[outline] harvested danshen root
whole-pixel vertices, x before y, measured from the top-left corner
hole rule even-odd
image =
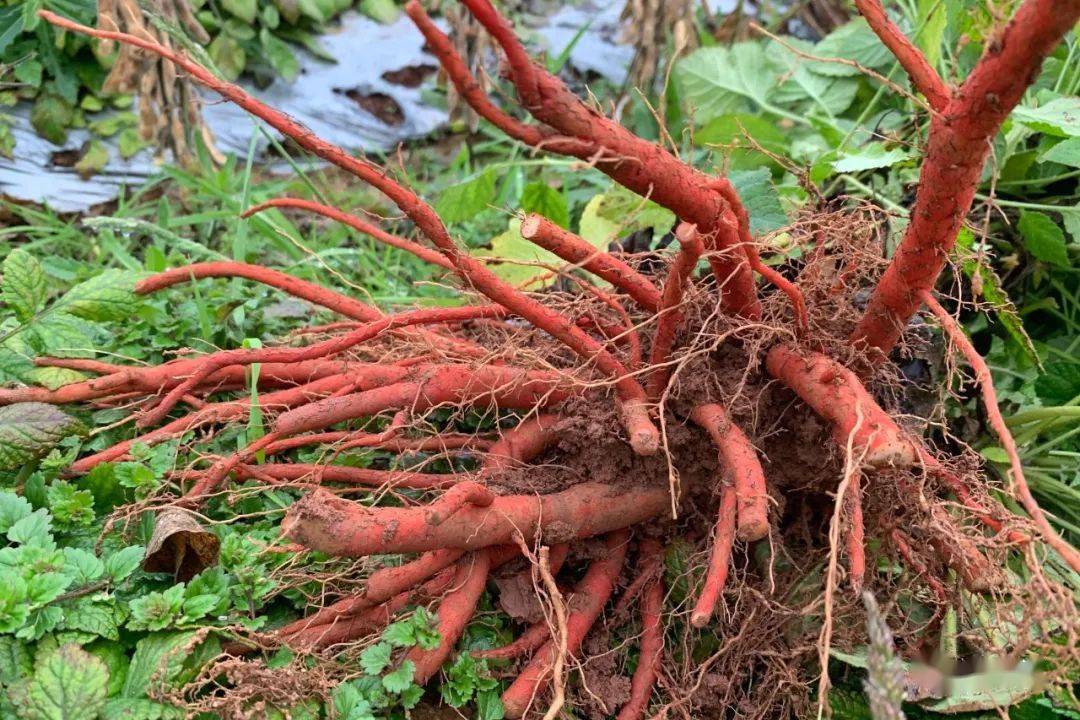
[[[533,122],[523,120],[488,99],[453,43],[414,0],[405,7],[461,97],[482,117],[526,147],[582,160],[622,186],[670,211],[679,247],[664,273],[637,258],[597,248],[538,214],[522,217],[521,234],[564,261],[579,293],[526,294],[462,249],[431,206],[389,171],[316,136],[183,53],[147,38],[89,28],[43,10],[40,17],[65,30],[123,43],[172,63],[203,85],[265,122],[300,147],[380,191],[416,229],[414,237],[403,237],[347,211],[298,198],[273,199],[247,209],[314,212],[428,262],[474,298],[457,307],[384,312],[349,296],[256,264],[214,262],[183,266],[143,279],[136,292],[159,292],[196,279],[239,278],[265,284],[346,319],[299,329],[292,339],[303,345],[223,350],[150,367],[44,357],[38,363],[96,374],[97,377],[51,390],[41,387],[0,388],[0,406],[20,402],[133,405],[141,429],[129,437],[76,460],[65,471],[75,477],[104,463],[130,459],[136,443],[197,442],[226,426],[244,423],[256,402],[266,419],[267,434],[224,457],[204,457],[171,475],[175,501],[196,509],[228,496],[234,483],[292,488],[304,494],[286,511],[287,552],[317,551],[346,559],[418,553],[397,565],[392,560],[306,616],[264,634],[267,645],[285,643],[306,653],[364,640],[418,603],[433,603],[440,633],[439,646],[406,653],[421,685],[437,675],[472,619],[495,569],[521,558],[523,546],[551,545],[549,576],[542,578],[565,612],[557,624],[531,622],[515,642],[475,655],[521,662],[502,697],[508,718],[550,706],[555,713],[576,680],[568,671],[601,626],[610,633],[605,610],[619,596],[613,616],[640,618],[640,658],[621,707],[620,720],[646,716],[660,679],[668,675],[665,632],[688,625],[736,644],[748,628],[729,628],[748,608],[749,629],[788,639],[792,628],[771,615],[779,556],[809,572],[826,551],[816,507],[831,506],[840,479],[834,456],[850,448],[858,475],[842,508],[843,550],[851,586],[893,590],[895,574],[877,564],[875,555],[892,551],[909,575],[942,606],[952,599],[956,578],[968,593],[1005,592],[1009,575],[1001,568],[1010,559],[1033,558],[1036,535],[988,494],[985,477],[966,474],[934,455],[925,439],[896,423],[897,407],[863,382],[876,376],[920,303],[928,302],[979,374],[988,408],[996,406],[984,369],[929,296],[970,205],[993,136],[1031,82],[1043,59],[1080,17],[1079,0],[1025,0],[957,89],[943,80],[875,0],[856,0],[870,27],[897,57],[931,112],[927,150],[908,231],[860,319],[816,306],[811,274],[763,256],[747,208],[727,178],[710,176],[579,100],[560,79],[531,58],[509,24],[488,0],[462,0],[503,53],[509,81]],[[1075,571],[1080,564],[1073,549],[1051,531],[1014,466],[1014,482],[1040,534]],[[688,617],[665,600],[670,567],[682,566],[675,534],[706,551],[673,576],[672,589],[685,586]],[[402,460],[387,467],[356,467],[335,461],[350,450],[380,449]],[[762,666],[747,662],[729,667],[731,687],[769,687],[751,677]],[[494,429],[481,435],[450,426],[465,416],[484,416]],[[404,458],[453,460],[453,471],[435,473]],[[832,263],[827,242],[818,242],[806,262]],[[325,450],[322,460],[297,461],[297,451]],[[624,579],[624,559],[637,557],[633,579]],[[742,353],[746,363],[736,371],[721,363]],[[259,364],[258,383],[249,388],[251,365]],[[817,617],[809,600],[799,620]],[[776,292],[758,292],[756,274]],[[859,375],[837,358],[854,359]],[[659,683],[669,695],[680,683]]]

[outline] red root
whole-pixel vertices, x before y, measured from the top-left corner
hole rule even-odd
[[[630,698],[617,715],[616,720],[639,720],[644,714],[661,666],[664,646],[661,618],[664,590],[661,578],[652,572],[648,573],[650,580],[645,588],[640,606],[642,630],[638,665],[631,679]],[[650,540],[643,542],[642,554],[646,559],[660,556],[660,544]]]
[[[314,491],[290,507],[282,523],[283,532],[291,539],[310,548],[338,556],[360,556],[398,552],[419,552],[440,548],[478,549],[491,545],[508,543],[519,533],[528,541],[560,542],[602,534],[654,517],[664,512],[669,503],[667,487],[616,488],[598,483],[583,483],[562,492],[539,496],[497,496],[489,508],[465,507],[437,526],[429,525],[424,508],[368,508],[320,490]]]
[[[266,267],[238,262],[223,261],[192,264],[168,270],[141,280],[136,284],[135,292],[139,294],[149,294],[180,284],[203,278],[226,278],[240,277],[273,287],[293,296],[326,308],[350,318],[366,322],[370,322],[383,317],[380,311],[353,298],[334,292],[323,287]]]
[[[488,550],[482,549],[462,559],[458,565],[458,570],[453,581],[453,589],[441,600],[437,613],[437,629],[440,637],[439,646],[428,651],[416,646],[407,654],[406,659],[415,663],[414,681],[421,686],[427,683],[440,669],[453,649],[475,611],[478,600],[485,586],[491,562]]]
[[[256,363],[298,363],[336,355],[391,330],[422,324],[433,324],[485,318],[505,317],[506,312],[500,305],[487,305],[450,308],[433,308],[401,313],[370,322],[347,334],[301,348],[275,348],[235,349],[216,352],[202,358],[200,363],[188,378],[170,390],[158,406],[143,415],[138,423],[141,428],[154,424],[163,419],[181,397],[189,393],[215,372],[228,366],[249,366]]]
[[[879,360],[888,354],[942,271],[963,222],[970,209],[994,137],[1029,85],[1037,79],[1043,60],[1080,19],[1080,0],[1024,0],[1002,33],[986,43],[985,53],[942,111],[931,119],[929,137],[909,226],[886,271],[872,293],[868,306],[852,336],[853,342],[874,351]],[[894,49],[923,92],[936,93],[911,62],[911,54],[899,42]],[[870,9],[867,19],[883,37],[897,38],[899,33],[883,27],[872,2],[862,2],[859,10]]]
[[[865,534],[861,495],[861,481],[857,472],[852,479],[847,491],[846,503],[848,511],[847,516],[848,523],[845,537],[847,552],[849,577],[853,591],[856,596],[860,596],[865,580],[866,569],[865,548]]]
[[[523,237],[569,263],[579,266],[625,292],[647,310],[656,311],[660,305],[661,298],[660,293],[650,281],[628,265],[610,254],[593,246],[582,238],[539,215],[531,214],[522,219],[519,231]]]
[[[453,265],[440,253],[432,249],[424,247],[414,242],[387,232],[381,228],[354,215],[323,204],[304,199],[284,197],[272,199],[256,205],[244,211],[240,216],[245,218],[269,208],[293,208],[315,213],[346,225],[385,244],[405,251],[431,264],[448,269],[453,269]]]
[[[1024,475],[1023,466],[1016,443],[1000,411],[990,369],[953,318],[928,292],[922,298],[938,320],[945,333],[972,367],[981,390],[989,423],[998,437],[1009,459],[1013,485],[1023,506],[1035,523],[1047,544],[1057,551],[1075,572],[1080,573],[1080,553],[1067,542],[1053,529],[1031,492]]]
[[[864,464],[873,467],[912,467],[920,461],[919,447],[896,424],[868,393],[855,374],[830,358],[808,350],[797,350],[787,345],[776,345],[768,351],[766,362],[767,368],[771,375],[791,389],[819,415],[832,423],[834,438],[843,448],[851,436],[854,449]]]
[[[575,587],[573,595],[568,604],[569,611],[566,620],[566,652],[571,656],[576,656],[584,639],[610,597],[620,574],[627,549],[630,534],[625,529],[610,533],[605,540],[605,555],[591,563],[583,578]],[[502,699],[507,718],[521,718],[536,696],[544,692],[552,680],[551,674],[556,654],[560,651],[550,639],[534,656],[511,685],[503,692]]]
[[[647,396],[654,402],[659,399],[667,385],[671,370],[667,365],[677,332],[682,323],[683,317],[681,306],[686,285],[699,259],[705,250],[696,227],[683,223],[678,226],[675,235],[680,244],[680,248],[669,270],[658,312],[659,318],[651,346],[649,362],[650,369],[646,387]]]
[[[722,490],[717,522],[713,539],[709,567],[699,596],[691,615],[691,623],[694,627],[701,628],[708,624],[715,609],[716,604],[724,588],[728,576],[735,533],[737,505],[736,492],[733,487],[725,486]]]
[[[747,437],[729,418],[721,406],[716,404],[707,404],[696,407],[691,414],[691,419],[708,432],[719,453],[720,464],[726,477],[720,485],[733,487],[737,501],[737,534],[740,540],[751,541],[758,540],[768,535],[768,497],[764,473],[754,448]],[[730,483],[725,480],[730,477]]]

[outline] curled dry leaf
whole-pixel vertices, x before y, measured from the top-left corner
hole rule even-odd
[[[172,573],[178,581],[187,581],[206,568],[217,564],[220,542],[218,537],[204,528],[189,511],[178,508],[168,508],[158,514],[153,534],[147,548],[142,568],[148,572],[161,572]]]

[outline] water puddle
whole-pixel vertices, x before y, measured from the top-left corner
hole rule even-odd
[[[352,150],[387,150],[403,140],[426,136],[447,122],[445,111],[424,103],[421,90],[436,74],[435,59],[423,51],[423,38],[404,14],[394,23],[383,25],[354,12],[346,12],[335,29],[321,37],[322,46],[338,63],[327,63],[302,50],[296,50],[301,71],[292,83],[279,79],[262,89],[245,86],[254,96],[292,116],[322,138]],[[0,162],[0,195],[19,201],[46,204],[59,212],[78,212],[115,198],[122,186],[140,183],[158,172],[153,154],[147,149],[124,161],[113,139],[101,140],[109,150],[109,161],[100,173],[84,181],[73,168],[56,164],[58,155],[77,156],[81,147],[93,138],[88,130],[72,130],[63,148],[36,136],[29,122],[29,104],[10,109],[16,143],[13,160]],[[585,28],[567,59],[577,72],[598,74],[618,86],[624,82],[634,49],[619,43],[622,0],[588,0],[578,5],[564,5],[535,29],[550,56],[556,56],[571,44],[580,30]],[[215,97],[207,98],[204,115],[222,151],[246,156],[254,130],[251,119],[240,109]],[[256,147],[260,153],[268,143],[259,135]],[[710,5],[724,5],[735,0],[711,0]]]

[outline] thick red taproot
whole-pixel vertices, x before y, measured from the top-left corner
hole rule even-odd
[[[371,508],[345,500],[324,490],[315,490],[289,508],[281,528],[289,538],[307,547],[334,555],[353,557],[400,552],[418,552],[446,548],[477,549],[492,545],[510,543],[519,532],[528,543],[539,540],[549,544],[593,536],[632,525],[663,513],[669,505],[667,486],[618,488],[604,484],[590,482],[577,485],[562,492],[537,496],[515,495],[497,496],[490,507],[466,506],[437,526],[429,524],[425,507],[399,508],[387,507]]]

